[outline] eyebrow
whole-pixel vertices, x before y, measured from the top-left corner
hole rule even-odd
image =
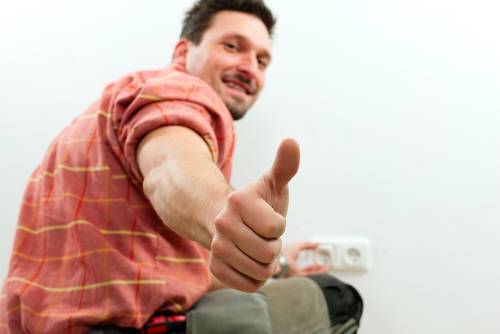
[[[229,32],[231,33],[227,33],[222,36],[221,39],[234,38],[236,38],[240,40],[244,40],[249,42],[249,43],[253,44],[251,40],[245,36],[239,33],[235,32]],[[272,57],[269,51],[265,48],[260,48],[259,54],[260,54],[264,57],[268,58],[268,61],[271,62],[272,58]]]

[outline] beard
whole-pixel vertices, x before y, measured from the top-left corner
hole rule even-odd
[[[251,97],[251,100],[246,100],[235,97],[227,96],[224,102],[227,108],[230,112],[232,116],[233,120],[237,121],[243,118],[247,112],[253,105],[256,99],[256,95]],[[230,80],[239,81],[248,86],[249,94],[254,95],[257,90],[256,85],[254,81],[238,73],[233,74],[227,74],[222,78],[222,82]]]
[[[225,101],[225,104],[227,108],[230,112],[234,121],[240,120],[244,117],[251,106],[246,106],[242,104],[244,103],[239,103],[231,101],[232,102]]]

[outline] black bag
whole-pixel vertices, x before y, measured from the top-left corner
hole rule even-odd
[[[356,334],[359,327],[363,309],[363,301],[358,291],[353,287],[330,275],[322,274],[307,276],[312,280],[321,288],[328,306],[330,319],[333,329],[332,334]]]

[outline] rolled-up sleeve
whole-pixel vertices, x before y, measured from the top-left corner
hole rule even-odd
[[[106,96],[102,100],[102,106],[108,116],[105,121],[106,136],[122,165],[135,181],[142,182],[142,176],[139,170],[136,155],[138,144],[149,133],[161,127],[173,125],[187,127],[196,133],[207,143],[214,161],[221,169],[230,164],[234,145],[234,131],[233,122],[228,110],[212,89],[201,80],[183,73],[175,72],[148,73],[136,73],[121,80],[115,85],[109,86],[105,92]]]

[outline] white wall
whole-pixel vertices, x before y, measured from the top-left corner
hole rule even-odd
[[[238,125],[239,137],[234,176],[236,187],[247,183],[269,167],[280,139],[288,135],[297,138],[302,147],[302,168],[293,185],[287,241],[318,235],[370,237],[373,243],[374,268],[366,274],[339,275],[359,287],[367,303],[361,334],[472,333],[495,334],[500,330],[497,308],[500,297],[500,152],[500,79],[499,2],[490,0],[310,1],[268,0],[280,17],[267,89],[250,115]],[[15,2],[0,2],[0,99],[1,121],[0,146],[2,185],[0,192],[1,213],[0,276],[5,276],[20,201],[26,180],[55,134],[97,97],[104,84],[131,70],[163,66],[168,60],[179,30],[181,14],[192,1],[88,1],[84,2],[19,0]]]

